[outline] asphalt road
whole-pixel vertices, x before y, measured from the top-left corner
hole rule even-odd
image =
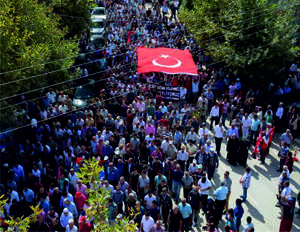
[[[239,231],[242,231],[244,225],[246,225],[246,220],[247,216],[251,216],[255,227],[255,231],[262,232],[260,231],[271,232],[278,231],[280,223],[280,217],[281,213],[280,208],[275,207],[276,201],[277,186],[280,174],[276,171],[279,166],[279,162],[277,158],[278,150],[278,145],[275,141],[273,143],[270,150],[270,154],[266,159],[266,164],[262,165],[258,160],[248,159],[247,164],[252,170],[252,174],[251,185],[248,192],[247,202],[243,204],[245,213],[242,219],[242,226]],[[244,172],[244,168],[240,166],[230,166],[226,160],[226,145],[225,140],[223,140],[219,167],[216,172],[212,181],[213,187],[210,193],[211,196],[214,190],[219,187],[223,177],[224,172],[227,170],[230,172],[230,176],[232,180],[232,187],[229,208],[234,208],[236,198],[239,198],[242,193],[242,189],[239,181]],[[294,171],[291,175],[291,187],[293,190],[293,194],[295,197],[300,190],[300,162],[294,164]],[[300,231],[300,217],[295,213],[293,229],[292,232]],[[206,224],[205,216],[200,215],[199,225],[193,228],[194,231],[201,231],[202,226]],[[225,221],[224,216],[219,227],[221,232],[223,231]],[[274,135],[274,141],[277,140],[278,135]],[[299,208],[297,203],[296,210]]]

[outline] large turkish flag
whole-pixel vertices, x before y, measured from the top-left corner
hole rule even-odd
[[[188,50],[184,50],[165,48],[137,48],[138,58],[138,73],[160,72],[172,74],[182,74],[197,75],[197,68],[193,60],[192,56]]]

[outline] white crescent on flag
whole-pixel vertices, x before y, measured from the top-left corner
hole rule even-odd
[[[174,57],[167,55],[165,55],[163,54],[158,57],[166,59],[171,58],[175,60],[176,60],[177,63],[172,65],[160,64],[162,63],[157,62],[157,59],[153,59],[152,62],[153,65],[166,68],[177,68],[181,66],[182,62],[178,59]]]

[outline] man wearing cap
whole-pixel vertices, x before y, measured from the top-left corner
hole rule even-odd
[[[111,162],[110,161],[109,166],[107,169],[106,177],[110,184],[114,186],[114,187],[117,186],[119,178],[119,172],[117,168],[113,166],[113,163]]]
[[[65,228],[66,228],[70,219],[74,220],[73,219],[73,216],[71,212],[68,212],[70,211],[66,208],[65,207],[60,217],[60,222],[62,227]]]
[[[211,180],[213,178],[214,174],[216,167],[217,169],[219,165],[219,161],[217,153],[215,152],[213,148],[210,148],[210,151],[208,156],[207,169],[208,179]]]

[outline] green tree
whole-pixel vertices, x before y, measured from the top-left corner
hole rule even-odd
[[[95,2],[88,0],[76,0],[78,1],[70,0],[45,0],[47,4],[53,7],[53,12],[57,14],[61,17],[60,22],[61,28],[68,28],[68,36],[73,37],[77,37],[87,30],[90,23],[90,16],[91,18],[90,10],[96,6]]]
[[[119,223],[115,223],[112,225],[108,225],[108,214],[107,216],[108,208],[108,201],[110,194],[104,187],[100,187],[99,178],[100,173],[103,169],[99,164],[97,159],[94,158],[89,160],[85,160],[82,165],[78,174],[78,176],[81,180],[82,183],[91,185],[87,191],[89,196],[87,200],[89,206],[86,210],[86,214],[88,219],[94,218],[93,219],[94,226],[93,231],[114,232],[132,232],[136,231],[136,224],[130,222],[128,218],[123,218]],[[19,218],[15,219],[11,218],[5,221],[9,226],[10,230],[8,231],[15,231],[12,229],[17,227],[20,231],[24,232],[28,230],[30,224],[37,220],[37,216],[41,213],[39,206],[32,207],[33,213],[31,216],[24,218]],[[2,196],[0,199],[0,212],[3,213],[6,200]]]
[[[58,28],[59,24],[59,18],[52,13],[52,8],[48,6],[44,3],[38,4],[36,0],[0,0],[0,36],[1,40],[0,47],[0,85],[0,109],[11,104],[20,102],[21,98],[20,96],[13,98],[11,96],[30,91],[28,94],[24,94],[26,100],[39,96],[41,91],[34,91],[37,89],[43,89],[44,87],[68,80],[73,77],[68,70],[73,63],[78,51],[78,42],[65,39],[66,31]],[[12,123],[12,113],[13,109],[1,110],[1,126],[3,128]],[[55,88],[57,89],[65,87],[60,85]],[[46,75],[42,74],[50,73]],[[33,76],[37,77],[31,78]]]
[[[6,231],[11,232],[16,231],[25,232],[29,230],[30,224],[36,222],[37,220],[38,215],[40,215],[42,211],[42,209],[40,209],[39,205],[35,205],[37,206],[31,206],[32,213],[30,216],[26,217],[19,217],[15,219],[14,220],[11,216],[8,220],[5,220],[6,225],[7,223],[7,227]],[[3,194],[1,197],[0,195],[0,212],[1,214],[4,213],[4,208],[6,204],[7,200],[5,199]],[[3,228],[0,228],[0,231],[4,231]]]
[[[78,178],[80,178],[82,183],[86,184],[90,184],[91,188],[88,191],[89,196],[88,200],[89,207],[86,211],[89,218],[94,218],[94,231],[117,232],[134,232],[136,228],[136,224],[131,223],[128,218],[124,218],[120,223],[116,223],[112,225],[108,225],[108,214],[107,216],[108,208],[108,200],[111,196],[109,192],[104,188],[99,186],[99,179],[100,173],[103,169],[103,167],[99,166],[99,161],[94,158],[93,159],[84,161],[83,165],[80,169],[80,173],[78,173]]]
[[[255,0],[244,0],[232,1],[228,0],[208,1],[197,0],[193,2],[193,8],[182,7],[180,14],[180,20],[185,23],[188,29],[195,37],[207,55],[211,56],[215,62],[221,62],[236,74],[244,76],[253,76],[257,84],[261,83],[261,80],[267,80],[275,75],[293,60],[297,53],[298,47],[295,46],[295,41],[294,37],[298,27],[297,22],[294,17],[298,4],[296,0],[281,0],[277,1]]]

